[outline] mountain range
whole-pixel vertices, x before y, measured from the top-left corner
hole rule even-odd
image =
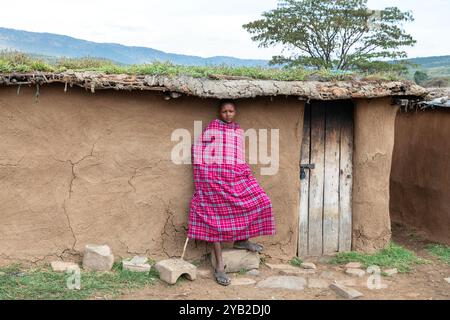
[[[88,57],[102,58],[110,60],[120,64],[142,64],[157,61],[165,62],[170,60],[173,64],[186,65],[219,65],[224,64],[232,66],[266,66],[268,61],[255,59],[242,59],[225,56],[217,56],[205,58],[197,56],[169,53],[151,48],[135,46],[127,46],[115,43],[101,43],[93,42],[62,35],[47,33],[30,32],[26,31],[0,27],[0,50],[9,49],[42,56],[76,58],[90,56]]]

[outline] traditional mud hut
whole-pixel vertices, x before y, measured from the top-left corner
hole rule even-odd
[[[432,240],[450,245],[450,108],[450,88],[445,89],[432,89],[425,102],[412,109],[401,108],[396,120],[395,146],[393,156],[391,182],[391,196],[390,205],[392,221],[412,227],[427,238]]]
[[[58,73],[2,74],[0,78],[0,256],[1,262],[22,261],[39,261],[79,254],[87,243],[105,243],[111,246],[117,257],[144,253],[156,257],[179,256],[185,239],[189,204],[193,191],[192,166],[172,163],[171,154],[176,143],[171,138],[175,129],[182,128],[194,133],[194,121],[203,121],[203,127],[215,117],[218,98],[236,99],[239,110],[237,121],[245,128],[279,130],[279,168],[275,175],[261,175],[259,170],[268,164],[253,165],[255,175],[273,202],[277,231],[274,237],[260,239],[267,255],[274,258],[289,259],[295,256],[319,255],[352,249],[369,252],[383,247],[390,241],[389,188],[395,121],[399,99],[419,99],[427,92],[412,83],[397,81],[293,81],[289,82],[241,79],[200,79],[188,77],[113,75],[68,72]],[[185,257],[192,259],[210,251],[205,243],[191,241]]]

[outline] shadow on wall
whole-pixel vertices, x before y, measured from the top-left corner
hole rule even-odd
[[[396,128],[390,187],[390,203],[391,221],[413,227],[433,241],[441,242],[450,245],[450,140],[450,109],[436,109],[435,110],[399,112],[396,119]]]

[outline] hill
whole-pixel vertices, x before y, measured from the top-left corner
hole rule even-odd
[[[0,27],[0,49],[8,49],[15,50],[31,54],[36,54],[44,56],[78,58],[87,56],[92,57],[104,58],[122,64],[140,64],[149,63],[157,61],[164,62],[170,62],[174,64],[201,66],[226,64],[232,66],[266,66],[268,61],[253,59],[242,59],[224,56],[218,56],[205,58],[197,56],[169,53],[151,48],[133,46],[129,46],[113,43],[100,43],[88,41],[67,36],[49,33],[38,33]]]

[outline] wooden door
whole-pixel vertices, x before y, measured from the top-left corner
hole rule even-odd
[[[352,183],[353,125],[353,104],[349,101],[340,101],[336,102],[314,102],[305,105],[304,132],[301,150],[301,180],[299,222],[298,256],[316,256],[351,250],[351,233],[352,209],[351,205]]]

